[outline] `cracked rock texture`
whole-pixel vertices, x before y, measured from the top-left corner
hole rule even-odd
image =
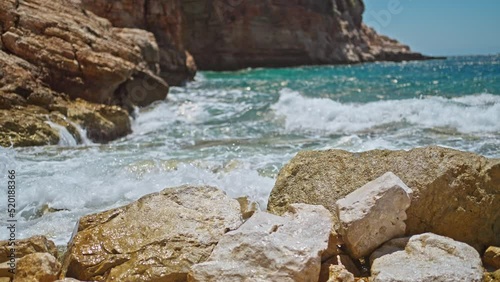
[[[360,153],[351,153],[343,150],[309,151],[299,152],[280,172],[269,199],[268,210],[277,214],[285,213],[287,205],[295,203],[320,204],[335,213],[335,202],[360,187],[387,172],[391,171],[400,177],[413,191],[412,202],[407,211],[406,234],[410,235],[431,232],[467,243],[483,253],[487,246],[500,246],[500,163],[500,159],[490,159],[471,153],[433,146],[403,151],[377,150]]]
[[[289,281],[318,282],[320,273],[322,253],[327,251],[329,238],[332,227],[332,221],[330,213],[322,206],[299,204],[290,205],[289,212],[282,217],[263,212],[256,213],[235,231],[229,232],[223,236],[206,262],[200,263],[193,266],[188,278],[189,282],[230,281]]]
[[[57,260],[58,254],[55,244],[44,236],[34,236],[32,237],[15,241],[16,272],[15,279],[9,271],[10,267],[9,264],[12,246],[8,243],[13,241],[4,240],[0,241],[0,281],[11,281],[11,277],[16,281],[24,281],[28,282],[43,281],[49,282],[54,281],[57,276],[60,269],[60,264]]]
[[[76,2],[57,0],[5,0],[0,3],[0,22],[3,27],[2,41],[4,52],[16,56],[40,68],[40,78],[42,82],[48,85],[55,91],[68,94],[72,98],[81,98],[91,102],[107,104],[119,104],[123,98],[115,93],[118,87],[136,78],[137,74],[144,73],[149,77],[156,80],[161,84],[161,80],[156,76],[155,71],[149,68],[148,60],[144,58],[140,45],[119,35],[124,30],[113,28],[107,20],[98,17],[84,10]],[[137,31],[138,35],[153,40],[146,31]],[[165,91],[169,89],[163,81]]]
[[[150,194],[126,206],[96,214],[86,216],[80,219],[78,231],[70,243],[63,265],[63,276],[72,277],[80,280],[115,281],[186,281],[188,271],[192,265],[206,260],[224,233],[238,228],[242,222],[239,201],[230,198],[223,192],[213,187],[182,186],[175,188],[168,188],[158,193]]]
[[[159,58],[161,71],[160,76],[166,80],[170,85],[180,85],[187,81],[192,80],[196,72],[196,65],[191,55],[185,50],[182,38],[182,2],[179,0],[121,0],[117,1],[99,0],[82,0],[83,6],[94,13],[111,21],[112,26],[144,29],[153,33],[158,41],[159,49]]]
[[[159,51],[153,35],[146,31],[122,28],[113,28],[108,21],[82,9],[78,1],[48,0],[6,0],[0,2],[0,146],[30,146],[56,144],[59,142],[59,131],[47,124],[49,120],[65,127],[77,141],[82,139],[75,127],[75,123],[86,129],[91,140],[97,142],[106,142],[126,135],[131,132],[129,116],[126,110],[131,110],[133,105],[143,106],[166,97],[168,90],[168,84],[159,77]]]
[[[47,0],[6,0],[0,2],[0,122],[3,126],[0,132],[0,145],[26,146],[56,144],[59,140],[58,132],[44,122],[50,119],[51,112],[57,112],[70,119],[65,108],[72,108],[73,100],[79,98],[88,101],[88,108],[100,107],[92,123],[89,117],[71,121],[78,123],[87,129],[92,140],[98,142],[106,142],[130,133],[130,123],[127,112],[117,107],[109,107],[104,105],[115,105],[130,110],[133,105],[143,106],[166,97],[168,90],[168,84],[159,77],[159,52],[153,35],[145,31],[112,27],[109,22],[81,8],[79,1]]]
[[[16,250],[15,254],[18,259],[29,254],[38,253],[48,253],[53,256],[57,258],[58,254],[55,244],[44,236],[34,236],[29,238],[20,240],[16,240]],[[4,262],[8,260],[8,256],[10,247],[7,240],[2,240],[4,241],[0,241],[0,262]]]

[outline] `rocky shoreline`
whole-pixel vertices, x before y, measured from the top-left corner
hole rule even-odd
[[[65,127],[78,141],[74,123],[87,130],[88,138],[95,142],[106,142],[122,137],[131,132],[129,113],[134,105],[146,105],[156,100],[164,100],[168,91],[168,84],[159,77],[159,52],[153,35],[143,30],[113,28],[109,22],[82,9],[78,3],[69,3],[65,1],[8,1],[0,2],[0,21],[1,27],[0,64],[1,68],[0,81],[0,146],[28,146],[58,144],[60,136],[58,131],[45,122],[51,121]]]
[[[427,147],[404,151],[377,150],[356,154],[340,150],[301,152],[282,169],[272,193],[266,213],[246,198],[232,199],[215,187],[186,185],[151,194],[125,206],[81,218],[65,252],[59,254],[54,244],[41,235],[17,242],[17,273],[14,281],[315,281],[500,281],[499,215],[500,197],[500,161],[441,147]],[[8,252],[7,241],[2,241],[0,251],[4,253],[1,276],[8,277],[6,256]]]
[[[61,141],[61,126],[78,141],[87,138],[94,142],[105,143],[127,135],[132,131],[130,117],[134,107],[142,107],[166,98],[170,85],[180,85],[193,79],[197,69],[228,70],[251,67],[276,67],[318,64],[347,64],[377,61],[395,61],[433,59],[411,51],[409,47],[385,36],[380,35],[362,23],[363,1],[304,1],[292,4],[243,0],[234,2],[232,7],[220,5],[219,1],[194,1],[184,2],[177,0],[106,1],[102,0],[65,1],[59,0],[7,0],[0,4],[0,145],[5,147],[54,145]]]

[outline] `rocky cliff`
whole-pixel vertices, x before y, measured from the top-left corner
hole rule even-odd
[[[85,127],[88,137],[95,141],[106,142],[123,136],[131,132],[128,114],[134,105],[144,106],[167,97],[168,84],[179,85],[194,78],[196,70],[195,60],[201,69],[228,70],[250,67],[277,67],[314,64],[343,64],[383,60],[394,61],[429,59],[394,40],[380,35],[362,23],[364,7],[362,0],[296,0],[292,1],[268,0],[264,1],[250,0],[118,0],[114,1],[100,0],[5,0],[0,2],[0,144],[4,146],[15,145],[41,145],[58,143],[59,133],[50,122],[54,122],[64,127],[77,139],[81,139],[74,124]]]
[[[83,0],[85,7],[100,15],[109,19],[118,26],[145,28],[155,34],[165,55],[161,58],[165,65],[176,65],[182,70],[183,54],[187,49],[193,56],[199,69],[228,70],[250,67],[276,67],[318,64],[340,64],[379,61],[419,60],[428,58],[418,53],[412,52],[409,47],[387,37],[379,35],[372,29],[362,23],[364,8],[363,0],[296,0],[292,1],[268,0],[192,0],[188,1],[174,0],[143,0],[139,1],[125,0],[114,1],[98,0]],[[180,62],[172,64],[173,59]]]
[[[375,31],[362,23],[362,14],[365,6],[361,0],[321,0],[275,1],[240,0],[230,1],[233,5],[215,0],[211,6],[206,0],[184,1],[185,30],[184,34],[185,44],[195,58],[200,69],[236,69],[248,67],[273,67],[318,64],[340,64],[366,62],[384,60],[395,61],[425,59],[423,55],[409,51],[409,47],[387,37],[378,35]]]
[[[182,5],[180,0],[121,0],[117,1],[97,0],[82,0],[83,6],[100,16],[108,19],[115,27],[137,28],[147,30],[151,32],[155,35],[158,42],[160,54],[160,67],[161,71],[160,76],[166,80],[170,85],[181,85],[187,80],[192,80],[196,72],[196,65],[191,55],[185,50],[182,38]]]
[[[49,122],[58,123],[74,135],[75,139],[81,138],[75,128],[75,123],[87,129],[87,134],[93,141],[106,142],[128,134],[131,130],[128,114],[124,109],[130,109],[134,105],[142,106],[166,97],[169,85],[159,77],[159,51],[153,35],[143,30],[115,28],[108,21],[82,9],[78,2],[58,0],[5,0],[0,2],[0,145],[7,146],[11,145],[20,146],[56,144],[60,141],[58,132]]]

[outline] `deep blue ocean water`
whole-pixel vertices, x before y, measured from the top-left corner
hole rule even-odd
[[[59,244],[65,244],[79,216],[125,204],[151,192],[182,184],[206,184],[218,186],[232,196],[248,195],[264,208],[279,169],[300,150],[319,150],[335,148],[353,151],[364,151],[374,149],[408,149],[429,145],[439,145],[477,153],[489,157],[500,158],[500,55],[494,56],[455,57],[444,60],[398,63],[381,63],[340,66],[314,66],[280,69],[250,69],[233,72],[199,72],[195,81],[184,87],[173,87],[167,100],[139,110],[133,124],[134,134],[106,145],[90,144],[76,146],[70,137],[62,140],[60,145],[32,148],[0,149],[2,154],[7,155],[18,172],[19,238],[38,234],[47,235]],[[43,214],[48,207],[60,210]],[[6,221],[6,215],[0,214],[0,221]],[[3,229],[0,239],[8,238]]]

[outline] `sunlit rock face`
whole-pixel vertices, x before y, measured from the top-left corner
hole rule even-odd
[[[286,211],[289,204],[296,203],[321,204],[335,213],[335,202],[362,186],[389,171],[393,172],[414,192],[410,206],[406,211],[406,234],[411,235],[430,232],[464,242],[474,247],[482,253],[488,246],[500,244],[500,215],[498,211],[500,204],[499,190],[500,172],[500,160],[486,158],[472,153],[434,146],[404,151],[376,150],[359,153],[353,153],[341,150],[305,151],[299,152],[280,172],[269,199],[268,210],[274,213],[281,214]]]
[[[60,139],[59,133],[45,122],[49,120],[58,124],[58,120],[50,120],[49,115],[56,112],[87,130],[90,139],[97,142],[106,142],[126,135],[131,132],[130,121],[126,110],[130,111],[134,105],[143,106],[165,98],[169,89],[167,83],[159,77],[159,50],[153,34],[144,30],[113,27],[108,20],[99,17],[83,9],[78,1],[46,0],[26,0],[22,1],[8,0],[0,2],[0,93],[0,145],[5,146],[27,146],[57,144]],[[82,137],[75,134],[74,139]],[[74,100],[83,99],[81,103]],[[82,111],[86,112],[84,117]]]
[[[144,196],[137,201],[122,207],[83,217],[79,223],[78,232],[70,243],[63,265],[63,275],[83,280],[114,281],[185,281],[192,265],[206,260],[224,233],[239,227],[242,222],[240,206],[237,200],[232,199],[223,192],[213,187],[182,186],[174,188],[168,188],[160,192]]]

